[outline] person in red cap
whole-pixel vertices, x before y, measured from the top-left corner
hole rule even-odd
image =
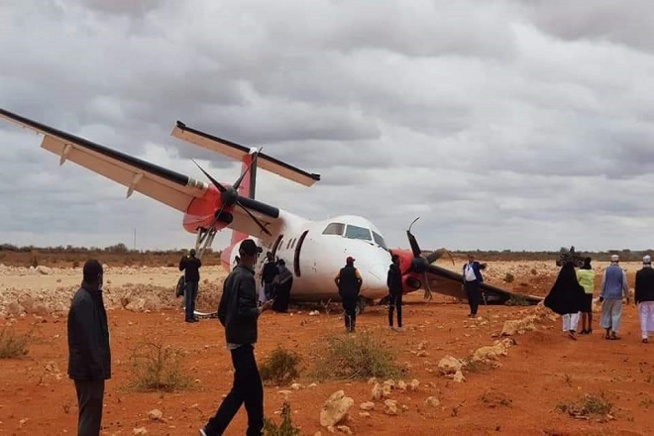
[[[340,295],[345,313],[344,313],[346,332],[351,333],[355,332],[356,312],[356,307],[362,283],[362,279],[358,271],[354,266],[355,259],[350,256],[346,258],[346,265],[339,272],[335,278],[335,282]]]

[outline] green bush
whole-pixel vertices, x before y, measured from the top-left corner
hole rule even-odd
[[[279,428],[271,419],[264,419],[264,435],[271,436],[300,436],[300,430],[294,426],[291,421],[291,412],[290,405],[285,401],[284,401],[281,412],[282,422]]]

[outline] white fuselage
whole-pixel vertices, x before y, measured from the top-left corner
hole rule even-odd
[[[359,216],[341,216],[322,221],[310,221],[283,211],[285,226],[268,241],[252,238],[264,249],[255,268],[258,286],[260,286],[261,274],[266,258],[266,251],[274,251],[275,258],[284,260],[288,269],[293,273],[293,285],[291,291],[291,299],[304,301],[339,300],[338,290],[334,280],[350,255],[355,259],[355,265],[362,278],[361,296],[368,299],[376,300],[388,295],[388,290],[386,282],[388,269],[391,262],[391,256],[378,230],[371,222]],[[233,249],[230,256],[230,265],[235,265],[235,257],[238,253],[238,249]]]

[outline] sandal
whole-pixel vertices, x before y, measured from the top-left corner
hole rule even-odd
[[[568,333],[569,338],[574,339],[572,340],[577,340],[577,337],[575,336],[575,332],[574,330],[570,330]]]

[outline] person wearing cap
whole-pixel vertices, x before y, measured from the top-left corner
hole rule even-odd
[[[622,300],[624,297],[629,304],[629,289],[626,275],[623,269],[619,265],[619,256],[615,254],[611,256],[611,263],[604,272],[601,287],[601,291],[599,300],[602,304],[601,327],[605,329],[605,339],[616,340],[620,326],[623,304]]]
[[[68,375],[74,382],[76,390],[79,411],[78,416],[78,436],[99,436],[101,426],[105,380],[111,379],[111,357],[107,317],[102,295],[103,275],[102,265],[96,259],[89,259],[83,266],[83,281],[73,297],[67,319],[67,334],[69,354],[68,363]]]
[[[394,331],[394,312],[396,309],[397,315],[397,331],[402,331],[402,274],[400,268],[400,260],[398,255],[394,254],[392,257],[392,261],[387,274],[387,286],[389,290],[389,310],[388,314],[389,328]]]
[[[578,282],[584,289],[584,303],[581,311],[582,329],[579,334],[592,334],[592,303],[594,288],[594,283],[595,275],[591,265],[591,257],[585,257],[583,265],[578,269],[576,274]]]
[[[344,310],[344,317],[346,330],[349,334],[355,332],[356,316],[356,307],[362,283],[362,278],[358,271],[354,266],[355,259],[349,255],[346,260],[346,265],[341,269],[335,278],[335,282],[341,299]]]
[[[258,338],[258,317],[272,306],[272,300],[268,301],[259,306],[257,300],[257,292],[254,268],[261,249],[252,239],[244,239],[239,246],[240,262],[231,272],[224,281],[222,294],[218,310],[218,319],[225,329],[227,348],[230,352],[234,370],[233,386],[221,404],[216,413],[200,431],[201,436],[213,436],[222,435],[240,408],[244,403],[248,420],[246,435],[250,436],[262,434],[264,424],[263,387],[254,354],[254,346]]]
[[[476,261],[473,254],[468,254],[468,262],[463,267],[463,283],[468,302],[470,309],[470,313],[468,317],[474,318],[477,314],[480,298],[481,300],[480,284],[484,281],[481,271],[485,266]]]
[[[198,322],[194,315],[195,309],[195,304],[198,292],[198,286],[200,278],[199,270],[202,264],[200,259],[196,258],[196,251],[191,249],[188,256],[182,257],[179,264],[179,270],[185,272],[185,284],[184,288],[185,304],[185,322],[189,323]]]
[[[651,265],[651,257],[647,255],[643,257],[643,268],[636,273],[635,282],[635,303],[639,309],[642,338],[642,343],[648,343],[648,332],[654,332],[654,270]]]

